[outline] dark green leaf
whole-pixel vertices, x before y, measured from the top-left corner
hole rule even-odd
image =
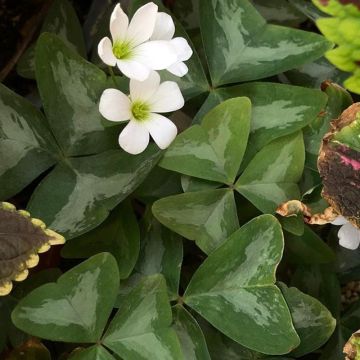
[[[51,283],[38,287],[19,302],[12,314],[12,321],[19,328],[28,333],[41,338],[57,341],[94,343],[98,341],[103,331],[113,307],[119,284],[119,276],[116,261],[110,254],[103,253],[95,256],[75,267],[60,277],[57,283]]]
[[[180,305],[176,305],[173,309],[174,324],[173,327],[177,334],[182,348],[184,359],[189,360],[211,360],[210,355],[208,351],[205,339],[200,327],[192,316],[184,307]]]
[[[246,148],[250,125],[251,104],[248,98],[243,97],[227,100],[210,111],[204,118],[201,125],[194,125],[179,135],[166,152],[164,157],[160,163],[162,167],[188,175],[212,181],[230,184],[234,182],[236,176],[238,171]]]
[[[117,260],[121,279],[129,277],[135,265],[138,258],[140,243],[140,234],[137,221],[130,202],[126,201],[113,210],[109,217],[98,227],[92,231],[85,234],[67,243],[62,251],[62,255],[66,258],[86,258],[95,255],[100,252],[110,252]]]
[[[201,30],[213,85],[218,86],[224,84],[254,80],[274,75],[314,60],[318,58],[331,48],[331,44],[323,37],[317,34],[274,25],[268,25],[265,20],[255,9],[248,0],[201,0],[200,5],[200,16]]]
[[[250,141],[257,151],[272,141],[278,138],[295,132],[310,124],[326,106],[327,96],[319,90],[307,89],[295,86],[271,83],[256,83],[251,83],[213,90],[197,115],[197,119],[202,118],[203,114],[218,104],[227,99],[240,96],[246,96],[250,98],[252,105],[252,116],[250,128]]]
[[[163,224],[169,228],[190,240],[195,240],[196,243],[204,252],[209,253],[215,249],[231,234],[239,227],[233,191],[226,189],[219,189],[196,192],[190,192],[161,199],[155,202],[152,209],[154,216]]]
[[[74,9],[70,2],[67,0],[55,0],[49,10],[45,18],[43,25],[41,29],[41,33],[48,32],[58,35],[70,49],[78,52],[81,56],[86,57],[86,52],[81,25]],[[35,46],[31,45],[21,57],[17,65],[17,72],[22,76],[26,78],[35,79]]]
[[[286,249],[288,253],[288,259],[295,263],[300,264],[322,264],[332,262],[335,260],[335,255],[331,248],[308,226],[305,226],[304,233],[302,236],[298,236],[291,234],[287,234],[286,239]]]
[[[56,35],[45,33],[39,37],[36,48],[36,77],[45,112],[51,128],[63,153],[70,156],[93,154],[106,150],[117,147],[118,127],[103,127],[102,118],[97,107],[103,90],[109,87],[106,74],[94,65],[86,61],[80,56],[67,47]]]
[[[110,210],[111,210],[139,186],[157,162],[161,153],[155,146],[150,146],[142,154],[135,156],[126,153],[120,150],[109,151],[93,156],[74,158],[69,159],[65,162],[60,164],[42,181],[33,194],[28,207],[31,213],[41,218],[53,229],[63,234],[68,239],[78,236],[100,225],[107,217]]]
[[[303,293],[294,287],[289,288],[281,282],[280,287],[290,310],[296,331],[300,338],[300,344],[291,354],[296,357],[300,357],[316,350],[322,346],[331,336],[335,329],[336,321],[326,307],[314,298]]]
[[[31,103],[14,93],[4,86],[0,84],[0,152],[1,156],[0,167],[0,199],[7,199],[14,195],[20,191],[42,173],[56,163],[59,151],[54,139],[49,131],[47,123],[41,112],[36,109]]]
[[[172,317],[170,304],[168,299],[165,279],[160,274],[145,278],[141,281],[133,291],[124,298],[120,308],[108,328],[103,338],[102,343],[107,347],[123,358],[129,360],[150,359],[165,360],[169,359],[178,360],[182,360],[181,348],[175,332],[171,327]]]
[[[287,200],[299,199],[300,193],[297,184],[300,179],[304,166],[305,155],[303,139],[301,133],[296,133],[291,135],[277,139],[258,152],[247,167],[235,185],[236,190],[244,196],[250,201],[260,210],[264,213],[274,213],[279,204]]]
[[[193,276],[184,296],[184,302],[200,314],[213,325],[234,340],[253,350],[272,355],[278,355],[287,353],[299,345],[299,339],[292,325],[290,313],[285,301],[279,289],[275,285],[275,273],[277,266],[281,259],[284,245],[281,227],[276,218],[270,215],[263,215],[252,220],[228,238],[224,243],[207,258]]]

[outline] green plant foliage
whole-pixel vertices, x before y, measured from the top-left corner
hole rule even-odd
[[[289,311],[281,292],[275,285],[275,274],[276,268],[281,259],[284,245],[281,226],[272,215],[264,215],[253,220],[232,235],[204,261],[191,280],[184,295],[184,302],[199,313],[213,325],[231,338],[250,349],[269,354],[278,355],[287,353],[299,345],[299,339],[292,325]],[[221,313],[216,309],[222,309]]]
[[[253,80],[270,76],[298,66],[306,62],[317,59],[327,50],[331,49],[331,44],[322,37],[318,35],[293,29],[267,24],[265,20],[247,0],[205,0],[200,1],[201,29],[213,86]],[[238,24],[232,22],[234,18],[240,19]],[[223,51],[218,51],[220,46]]]
[[[0,297],[0,359],[121,360],[338,360],[344,358],[343,347],[351,335],[360,328],[360,264],[360,250],[350,251],[339,246],[338,226],[313,224],[307,211],[286,218],[275,213],[280,205],[290,200],[301,200],[314,213],[320,213],[330,205],[321,197],[323,185],[317,167],[320,144],[342,112],[354,102],[349,93],[339,85],[353,70],[355,75],[344,83],[352,91],[357,77],[357,39],[355,33],[360,11],[354,1],[256,0],[153,0],[158,7],[157,25],[168,29],[167,38],[172,36],[172,21],[162,11],[173,18],[176,30],[172,40],[166,39],[149,45],[150,26],[157,7],[145,0],[121,1],[121,7],[130,18],[144,5],[132,27],[131,47],[136,44],[135,60],[128,58],[129,74],[120,73],[121,63],[107,68],[103,61],[113,64],[112,47],[127,34],[124,12],[111,1],[72,2],[77,12],[67,0],[54,0],[46,14],[41,14],[33,43],[25,50],[19,46],[17,72],[33,81],[21,79],[13,72],[0,87],[0,292],[15,280],[11,294]],[[144,153],[134,156],[119,148],[119,134],[130,130],[126,123],[105,120],[100,113],[113,112],[113,119],[131,118],[133,109],[128,103],[148,97],[155,102],[147,105],[153,109],[158,105],[148,82],[138,84],[126,78],[130,73],[162,66],[150,63],[152,55],[165,62],[169,54],[180,62],[192,49],[193,55],[180,66],[185,76],[173,76],[171,68],[159,71],[162,90],[156,96],[174,98],[161,110],[178,128],[158,122],[129,123],[144,128],[153,140],[166,135],[174,141],[162,151],[151,141]],[[331,145],[346,145],[359,151],[359,121],[341,127],[331,141]],[[67,238],[64,247],[50,247],[53,234],[45,225]],[[123,91],[118,101],[104,103],[103,92],[108,89]],[[358,190],[346,174],[342,182],[353,189],[354,204]],[[338,69],[324,57],[330,55],[341,63]],[[325,37],[316,33],[315,22],[324,29]],[[143,136],[136,132],[130,140],[136,144]],[[157,45],[160,52],[147,52],[147,46]],[[164,110],[182,107],[172,114]],[[34,272],[27,269],[39,261]],[[20,212],[8,203],[27,210]],[[151,15],[141,18],[142,11]]]
[[[320,30],[328,39],[336,44],[336,48],[328,51],[325,55],[329,61],[339,68],[340,70],[353,73],[351,77],[344,81],[345,87],[351,91],[360,94],[360,88],[359,45],[357,39],[357,35],[360,29],[360,10],[358,2],[352,1],[326,0],[328,1],[313,0],[314,4],[320,9],[331,16],[318,19],[316,23]]]

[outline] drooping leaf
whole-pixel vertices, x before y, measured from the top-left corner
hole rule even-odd
[[[249,200],[260,210],[264,213],[273,213],[281,202],[292,199],[297,199],[301,196],[297,184],[300,179],[303,171],[305,156],[303,138],[301,133],[296,133],[278,139],[266,146],[255,155],[235,185],[235,189]]]
[[[50,132],[46,121],[41,112],[34,107],[31,103],[14,93],[3,85],[0,84],[0,152],[1,156],[0,167],[0,199],[4,200],[9,198],[20,191],[42,173],[56,163],[59,152],[54,139]]]
[[[263,215],[254,219],[233,234],[216,250],[207,258],[193,276],[184,295],[184,302],[200,314],[215,327],[234,340],[253,350],[272,355],[278,355],[287,353],[299,345],[299,339],[292,324],[289,310],[280,291],[275,285],[275,274],[276,268],[281,259],[284,245],[281,227],[276,218],[270,215]]]
[[[295,329],[300,338],[300,345],[290,354],[296,357],[300,357],[316,350],[322,346],[331,336],[335,329],[336,321],[326,307],[321,302],[310,296],[305,294],[293,287],[288,288],[285,284],[281,283],[280,286],[282,292],[289,307],[292,317]]]
[[[79,236],[101,224],[107,217],[110,211],[136,189],[155,165],[159,159],[161,152],[154,146],[150,146],[141,155],[133,156],[120,150],[114,150],[91,156],[68,159],[67,163],[61,163],[42,181],[33,194],[28,207],[29,211],[36,216],[40,217],[53,229],[63,234],[68,239]],[[57,189],[56,194],[53,189]]]
[[[81,56],[86,57],[86,52],[81,25],[77,16],[74,8],[68,0],[55,0],[48,11],[41,29],[41,33],[46,32],[54,33],[60,37],[69,48],[78,52]],[[24,53],[19,60],[17,64],[17,71],[20,76],[31,79],[35,79],[35,45],[31,45]]]
[[[231,234],[239,227],[233,191],[228,189],[218,189],[195,192],[191,192],[164,198],[155,202],[152,208],[154,216],[164,225],[190,240],[195,240],[196,244],[206,253],[210,253],[215,249]]]
[[[114,256],[118,263],[119,271],[121,279],[126,278],[130,275],[137,261],[140,247],[140,234],[137,221],[130,202],[126,201],[113,210],[108,218],[98,227],[92,231],[85,234],[68,242],[62,250],[62,256],[66,258],[86,258],[95,255],[100,252],[109,252]]]
[[[73,156],[93,154],[117,147],[118,127],[104,127],[98,108],[99,100],[103,90],[110,87],[105,73],[93,64],[89,63],[68,47],[55,34],[45,33],[39,37],[36,48],[36,78],[42,100],[45,113],[52,131],[65,156]]]
[[[162,167],[188,175],[212,181],[230,184],[234,181],[240,166],[246,147],[250,124],[251,103],[247,98],[243,97],[228,100],[219,105],[209,112],[204,118],[201,125],[194,125],[179,135],[166,152],[164,157],[160,163]]]
[[[39,261],[38,253],[45,252],[50,249],[51,245],[63,244],[65,240],[62,236],[51,230],[46,228],[45,224],[40,219],[31,218],[29,213],[21,210],[17,211],[14,205],[8,203],[0,202],[0,296],[7,295],[12,289],[12,281],[23,281],[28,275],[28,269],[37,265]]]
[[[108,328],[102,340],[102,343],[121,357],[128,360],[149,359],[167,360],[166,359],[182,360],[181,348],[175,332],[171,327],[172,319],[171,309],[167,293],[165,279],[160,275],[155,275],[143,279],[133,291],[124,298],[120,308]]]
[[[201,329],[193,317],[184,307],[180,305],[176,305],[173,309],[174,324],[173,327],[176,332],[180,342],[183,354],[184,359],[189,360],[211,360],[210,355],[208,351],[205,339]]]
[[[258,150],[272,141],[278,138],[298,131],[311,123],[326,107],[327,96],[319,90],[309,89],[283,84],[254,82],[256,83],[252,83],[239,85],[213,90],[204,104],[196,116],[197,121],[201,119],[205,113],[224,100],[240,96],[247,96],[251,100],[252,106],[252,114],[250,126],[250,141],[255,149]]]
[[[331,45],[325,38],[316,34],[275,25],[268,25],[265,20],[247,0],[202,0],[200,4],[200,16],[201,30],[212,82],[216,86],[238,82],[254,80],[274,75],[314,60],[323,55],[326,50],[330,49]]]
[[[101,253],[85,261],[67,272],[58,279],[57,283],[51,283],[41,286],[34,290],[19,302],[12,314],[12,321],[19,328],[32,335],[53,341],[94,343],[99,340],[113,307],[119,284],[119,275],[116,261],[110,254]]]

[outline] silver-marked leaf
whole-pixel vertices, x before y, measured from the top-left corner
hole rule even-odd
[[[282,256],[284,243],[280,223],[271,215],[263,215],[252,220],[233,234],[216,250],[205,260],[193,276],[184,295],[184,302],[227,336],[250,349],[271,355],[279,355],[287,353],[299,345],[299,339],[292,324],[290,312],[280,291],[275,285],[275,273]]]
[[[150,359],[165,360],[169,359],[176,360],[183,360],[180,345],[175,332],[171,327],[172,317],[170,304],[168,299],[165,279],[160,275],[155,275],[143,279],[132,292],[125,297],[117,313],[108,328],[102,340],[102,343],[122,358],[129,360]]]
[[[115,359],[103,346],[99,345],[95,345],[83,350],[79,350],[69,357],[69,360],[115,360]]]
[[[44,33],[39,38],[36,48],[36,77],[45,112],[51,129],[63,153],[67,156],[73,156],[93,154],[117,147],[118,127],[105,127],[102,122],[102,118],[99,112],[99,100],[102,93],[109,86],[106,74],[94,65],[86,61],[79,55],[69,48],[54,34]]]
[[[336,322],[327,308],[320,302],[316,299],[303,293],[295,287],[288,288],[285,284],[281,283],[279,285],[290,310],[295,328],[300,338],[300,344],[296,349],[292,351],[291,355],[297,357],[301,357],[318,349],[327,341],[335,330]]]
[[[250,141],[254,147],[258,150],[272,141],[278,138],[298,131],[313,122],[316,118],[325,108],[327,100],[327,95],[319,90],[310,89],[289,85],[263,82],[263,83],[256,82],[254,83],[245,84],[224,88],[220,88],[211,92],[208,98],[196,116],[199,120],[204,114],[216,105],[227,99],[242,96],[247,96],[251,100],[252,106],[252,114],[250,128]]]
[[[63,163],[59,163],[56,167],[40,184],[32,195],[28,208],[31,213],[41,218],[53,229],[61,233],[68,239],[79,236],[101,224],[107,217],[110,211],[136,189],[159,160],[161,153],[156,146],[149,146],[147,150],[135,157],[120,150],[114,150],[91,156],[85,157],[72,158]]]
[[[218,85],[242,82],[268,77],[299,66],[307,62],[313,61],[323,55],[332,45],[323,37],[317,34],[275,25],[268,25],[265,20],[256,10],[248,0],[201,0],[200,5],[200,16],[201,30],[213,85]]]
[[[154,216],[164,225],[190,240],[195,240],[196,244],[206,253],[210,253],[215,249],[231,234],[239,227],[236,208],[233,191],[228,189],[220,189],[216,190],[209,190],[198,192],[191,192],[164,198],[155,202],[152,208]]]
[[[244,196],[260,210],[264,213],[274,213],[279,204],[287,200],[300,198],[300,192],[297,183],[300,179],[304,168],[305,154],[303,138],[301,133],[296,133],[278,139],[269,144],[257,153],[246,168],[235,185],[236,190]]]
[[[58,279],[57,283],[51,283],[38,287],[19,302],[12,314],[12,321],[20,329],[34,336],[55,341],[89,343],[94,343],[99,340],[112,310],[119,284],[119,275],[116,261],[109,253],[100,253],[68,271]]]
[[[189,360],[211,360],[210,355],[208,351],[206,342],[203,334],[199,326],[194,318],[184,307],[180,305],[173,306],[173,312],[174,322],[173,327],[176,332],[180,342],[183,354],[184,359]]]
[[[30,102],[16,94],[0,83],[0,110],[1,114],[0,121],[0,199],[7,199],[14,195],[20,191],[42,173],[56,163],[59,151],[49,130],[46,120],[40,111],[35,108]]]
[[[66,258],[86,258],[95,255],[100,252],[110,252],[117,260],[121,279],[129,277],[135,265],[138,258],[140,245],[140,233],[136,217],[129,201],[125,201],[112,211],[110,215],[100,226],[85,234],[68,242],[62,250],[62,256]]]
[[[38,253],[43,253],[50,249],[51,245],[63,244],[65,240],[62,236],[47,228],[44,223],[38,219],[32,219],[29,213],[21,210],[17,211],[14,205],[8,203],[0,202],[0,296],[8,295],[12,288],[12,281],[22,281],[26,279],[29,273],[28,269],[37,265],[39,261]]]
[[[78,52],[81,56],[86,57],[86,51],[81,25],[77,16],[74,8],[68,0],[55,0],[48,11],[41,29],[41,33],[48,32],[58,35],[64,42],[70,48]],[[31,79],[35,79],[35,45],[31,45],[24,53],[19,60],[17,64],[17,71],[20,76]]]
[[[232,184],[234,181],[238,171],[246,148],[250,124],[251,104],[248,98],[244,97],[227,100],[210,111],[204,118],[201,125],[194,125],[179,135],[166,152],[164,158],[160,161],[160,166],[183,174],[217,182]]]

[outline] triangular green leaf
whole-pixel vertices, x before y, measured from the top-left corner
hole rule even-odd
[[[281,283],[280,286],[282,292],[289,307],[295,328],[300,338],[300,344],[292,353],[293,356],[300,357],[321,347],[330,337],[335,329],[336,321],[326,307],[314,298],[303,293],[294,287],[288,288],[285,284]]]
[[[55,144],[55,141],[48,128],[47,123],[41,112],[34,107],[30,102],[16,94],[0,83],[0,152],[2,155],[0,163],[0,199],[7,199],[16,194],[33,181],[36,177],[56,163],[58,155],[60,151]]]
[[[44,33],[39,38],[36,48],[36,77],[45,112],[51,129],[63,153],[67,156],[73,156],[93,154],[117,147],[118,127],[104,127],[98,107],[99,100],[102,93],[108,86],[106,74],[94,65],[88,62],[68,47],[55,35],[48,33]]]
[[[170,304],[168,299],[165,279],[159,274],[143,279],[133,291],[124,298],[120,308],[111,323],[102,340],[102,343],[121,357],[130,360],[147,359],[151,360],[155,359],[162,360],[171,359],[178,360],[182,360],[180,345],[175,332],[171,327],[172,319]]]
[[[78,236],[96,227],[106,219],[110,211],[130,194],[143,181],[159,159],[161,152],[154,146],[149,146],[147,150],[135,157],[120,150],[114,150],[91,156],[68,159],[66,163],[61,163],[42,181],[33,194],[28,207],[29,211],[34,215],[43,219],[48,226],[61,233],[68,239]]]
[[[296,183],[300,180],[303,170],[305,158],[304,144],[303,140],[302,133],[296,133],[291,135],[277,139],[258,152],[246,168],[235,185],[236,190],[244,196],[255,205],[258,209],[264,213],[274,213],[279,204],[287,200],[297,199],[301,196]]]
[[[167,151],[160,164],[162,167],[188,175],[208,180],[230,184],[234,182],[236,176],[238,171],[246,148],[250,125],[251,102],[244,97],[227,100],[210,111],[204,118],[201,125],[194,125],[179,135]]]
[[[173,327],[177,334],[180,341],[184,359],[189,360],[211,360],[210,355],[208,351],[205,339],[201,329],[193,317],[184,307],[180,305],[176,305],[173,309],[174,324]]]
[[[219,189],[197,192],[193,192],[167,197],[159,200],[154,203],[152,210],[155,217],[163,224],[169,228],[190,240],[195,240],[196,243],[204,252],[209,253],[215,249],[231,234],[239,227],[233,191],[228,189]]]
[[[55,341],[93,343],[99,340],[112,310],[119,284],[119,276],[116,261],[110,254],[103,253],[95,256],[73,268],[59,278],[57,283],[51,283],[38,287],[19,302],[12,314],[12,321],[20,329],[34,336]]]
[[[289,310],[280,291],[275,285],[275,271],[281,259],[284,245],[281,227],[276,218],[270,215],[263,215],[252,220],[228,238],[223,245],[213,252],[203,263],[193,276],[184,295],[184,302],[199,313],[214,326],[232,339],[253,350],[272,355],[286,354],[299,344],[299,339],[293,327]]]
[[[200,14],[201,30],[213,85],[217,85],[254,80],[274,75],[314,60],[318,58],[331,48],[331,44],[322,36],[312,33],[275,25],[268,25],[265,20],[255,9],[248,0],[201,0],[200,5]]]
[[[70,241],[66,245],[62,250],[62,256],[66,258],[86,258],[95,255],[100,252],[110,252],[117,260],[121,279],[129,277],[135,265],[138,258],[140,245],[140,233],[136,217],[129,201],[120,204],[101,225],[92,231]]]

